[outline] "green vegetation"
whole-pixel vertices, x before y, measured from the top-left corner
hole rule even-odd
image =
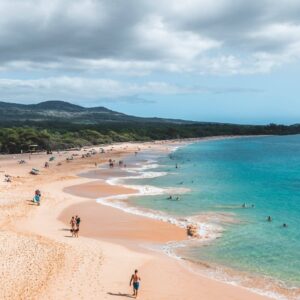
[[[207,123],[197,123],[179,124],[160,122],[140,123],[142,122],[115,122],[111,123],[107,122],[95,124],[81,124],[54,122],[28,122],[25,127],[22,122],[10,124],[0,125],[0,153],[17,153],[29,151],[29,146],[34,144],[37,145],[39,150],[61,150],[74,147],[79,147],[89,145],[94,145],[105,144],[113,142],[158,140],[182,138],[191,138],[208,136],[231,135],[287,134],[295,134],[300,133],[300,125],[287,126],[271,124],[266,126],[236,125],[229,124]]]
[[[169,139],[191,138],[210,136],[231,135],[296,134],[300,133],[300,125],[287,126],[272,124],[265,126],[240,125],[213,123],[204,123],[180,120],[163,119],[155,118],[143,118],[130,116],[101,107],[87,108],[62,101],[48,101],[29,105],[0,102],[0,153],[16,153],[25,152],[30,150],[30,145],[37,145],[38,150],[59,150],[90,145],[96,145],[114,142],[159,140]]]

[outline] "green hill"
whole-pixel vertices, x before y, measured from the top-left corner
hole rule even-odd
[[[167,139],[190,138],[227,135],[239,135],[300,134],[300,125],[285,126],[273,124],[260,126],[256,125],[248,125],[213,123],[197,122],[157,118],[142,118],[128,115],[110,110],[104,107],[87,108],[62,101],[48,101],[29,105],[0,102],[0,153],[16,153],[29,150],[32,144],[38,145],[39,150],[51,149],[51,150],[102,144],[114,142],[159,140]]]
[[[30,105],[0,102],[0,122],[3,124],[7,123],[33,121],[39,122],[52,121],[66,121],[71,123],[84,124],[97,124],[105,122],[145,122],[190,123],[190,122],[179,120],[152,118],[143,118],[131,116],[110,110],[104,107],[97,107],[87,108],[62,101],[58,101],[47,101],[36,104],[30,104]]]

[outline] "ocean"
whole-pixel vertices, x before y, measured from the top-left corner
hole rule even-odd
[[[140,190],[140,195],[129,198],[123,208],[133,213],[140,213],[184,226],[189,223],[196,223],[199,227],[200,239],[193,239],[172,250],[177,256],[200,265],[205,265],[207,270],[217,272],[220,278],[236,283],[243,283],[247,286],[253,286],[253,282],[257,283],[257,289],[270,291],[280,299],[285,299],[281,294],[286,294],[288,299],[299,299],[300,275],[300,136],[274,136],[211,140],[198,142],[181,147],[168,154],[148,152],[140,155],[132,178],[122,179],[123,184],[133,185]],[[270,223],[267,219],[268,215],[273,219]]]

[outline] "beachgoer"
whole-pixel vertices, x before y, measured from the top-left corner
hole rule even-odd
[[[178,164],[176,164],[175,166],[176,170],[178,168]]]
[[[34,194],[33,202],[37,204],[39,207],[40,203],[41,197],[41,192],[38,188],[36,191],[35,189],[35,196]]]
[[[172,196],[171,195],[166,199],[171,200],[172,200]]]
[[[141,279],[138,274],[138,270],[135,270],[131,277],[130,282],[130,287],[132,283],[133,285],[133,296],[137,297],[138,296],[139,282],[140,280],[141,282]]]
[[[246,203],[243,203],[242,208],[246,208]]]
[[[34,202],[37,203],[38,207],[40,205],[40,201],[41,195],[39,194],[35,194],[34,198],[33,199]]]
[[[272,217],[270,216],[268,216],[267,221],[270,222],[272,221]]]
[[[72,230],[74,230],[75,229],[76,221],[74,216],[72,216],[70,223]]]
[[[288,227],[288,226],[285,222],[283,225],[284,228]]]
[[[80,224],[81,220],[79,216],[78,218],[77,214],[75,218],[76,224],[76,228],[79,229]]]

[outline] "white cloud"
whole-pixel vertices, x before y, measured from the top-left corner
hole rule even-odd
[[[191,61],[208,50],[220,47],[221,43],[217,41],[207,38],[193,32],[170,29],[160,16],[155,15],[153,16],[149,16],[147,20],[143,20],[143,23],[139,24],[136,30],[139,42],[138,46],[146,52],[158,52],[162,58],[167,60],[178,59],[186,61]]]
[[[0,92],[3,98],[7,100],[14,99],[40,101],[44,99],[57,99],[80,100],[96,100],[110,98],[116,98],[135,96],[139,94],[159,94],[163,95],[170,94],[174,94],[187,91],[185,89],[163,82],[147,82],[142,84],[128,83],[120,81],[108,79],[95,79],[79,77],[71,77],[64,76],[60,77],[55,77],[47,78],[22,80],[18,79],[0,79]]]
[[[182,86],[160,81],[149,81],[138,84],[136,83],[107,79],[62,76],[60,77],[55,77],[35,79],[0,79],[0,92],[3,101],[15,101],[38,102],[51,99],[58,99],[81,103],[85,101],[89,103],[111,100],[109,101],[150,102],[143,96],[160,95],[196,94],[219,93],[244,93],[242,92],[253,93],[261,92],[263,91],[252,89],[246,89],[234,87],[220,88],[216,87],[194,86]]]

